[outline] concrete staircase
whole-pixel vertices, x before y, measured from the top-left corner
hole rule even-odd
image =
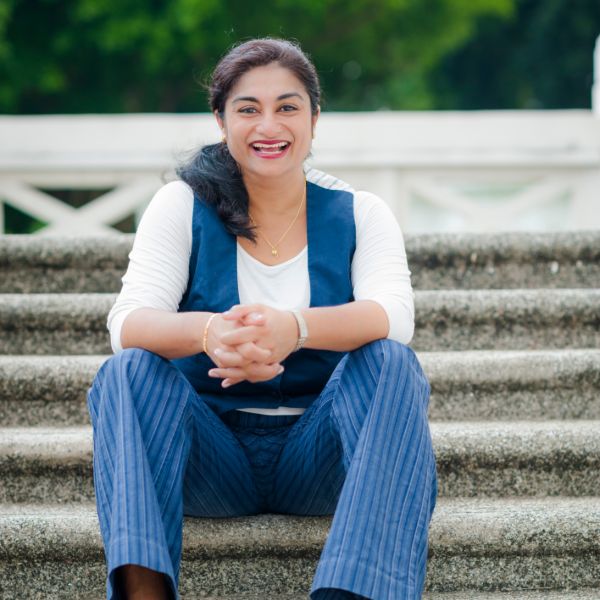
[[[600,598],[600,233],[581,234],[407,237],[406,242],[416,295],[417,327],[413,344],[431,381],[430,420],[438,466],[439,496],[431,527],[426,596],[429,600],[497,600],[506,598],[570,600]],[[91,431],[84,392],[109,351],[105,320],[126,265],[132,237],[74,239],[0,236],[0,598],[103,598],[105,566],[94,504],[91,459]],[[184,598],[297,600],[305,598],[331,519],[262,515],[232,519],[186,519],[180,590]]]

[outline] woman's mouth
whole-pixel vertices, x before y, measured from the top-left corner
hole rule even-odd
[[[287,141],[279,140],[268,141],[258,141],[251,144],[254,154],[262,158],[272,159],[281,157],[285,155],[291,145],[291,143]]]

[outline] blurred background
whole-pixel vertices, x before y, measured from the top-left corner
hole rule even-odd
[[[267,35],[298,40],[317,66],[323,89],[323,116],[317,132],[312,164],[382,196],[391,206],[406,232],[580,229],[600,227],[600,102],[593,103],[594,70],[600,80],[600,46],[593,55],[600,30],[599,0],[266,0],[259,3],[225,0],[1,0],[0,11],[0,232],[64,232],[133,231],[141,210],[161,182],[171,177],[173,165],[195,146],[218,140],[218,131],[209,114],[203,85],[219,57],[236,41]]]

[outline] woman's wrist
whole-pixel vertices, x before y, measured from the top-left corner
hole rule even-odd
[[[305,320],[304,320],[303,316],[299,310],[293,310],[289,312],[291,312],[295,319],[297,326],[297,340],[296,345],[293,350],[293,352],[297,351],[303,347],[308,337],[308,332]]]
[[[220,313],[212,313],[208,318],[204,327],[202,339],[202,350],[205,354],[209,355],[208,348],[208,338],[209,328],[213,319]]]

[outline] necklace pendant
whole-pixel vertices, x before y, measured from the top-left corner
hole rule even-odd
[[[271,252],[273,256],[278,256],[278,252],[277,249],[272,249],[272,252]]]

